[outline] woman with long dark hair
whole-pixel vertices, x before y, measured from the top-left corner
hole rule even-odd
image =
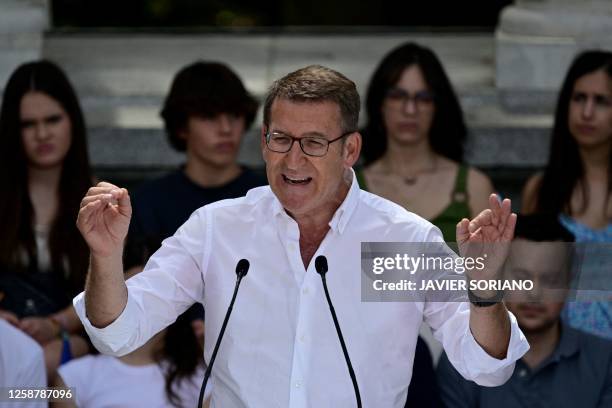
[[[358,176],[361,186],[374,193],[389,199],[432,222],[440,228],[446,241],[455,241],[456,224],[463,218],[471,218],[482,210],[488,207],[488,197],[494,191],[489,178],[480,172],[463,164],[464,144],[467,134],[459,101],[439,60],[430,49],[413,43],[406,43],[396,48],[384,57],[374,73],[369,85],[366,99],[367,123],[363,131],[363,156],[365,168]]]
[[[547,213],[557,215],[564,226],[574,234],[577,242],[612,242],[612,52],[592,50],[583,52],[574,59],[568,71],[559,94],[551,140],[550,155],[544,171],[535,175],[528,180],[523,192],[523,213]],[[564,315],[571,325],[612,339],[612,302],[568,302]],[[587,272],[590,266],[585,264],[582,272]],[[585,261],[591,263],[595,260],[585,257]]]
[[[10,77],[4,91],[0,116],[0,183],[3,187],[3,197],[0,201],[0,316],[26,332],[44,347],[47,369],[51,372],[60,362],[60,352],[64,347],[58,337],[63,332],[65,342],[69,341],[74,355],[82,355],[89,349],[85,340],[77,334],[82,328],[71,303],[71,298],[82,290],[89,257],[88,248],[75,226],[81,198],[92,182],[86,145],[86,132],[83,116],[75,93],[66,76],[59,67],[47,60],[22,64]]]

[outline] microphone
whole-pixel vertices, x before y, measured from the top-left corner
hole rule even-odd
[[[352,381],[358,408],[362,407],[360,394],[356,378],[350,359],[343,337],[333,305],[328,291],[325,274],[328,272],[328,265],[326,257],[320,254],[315,260],[315,268],[317,272],[321,277],[325,293],[329,307],[343,352],[348,368],[350,376]]]
[[[241,259],[236,266],[236,272],[237,278],[235,287],[231,301],[226,313],[223,323],[212,354],[210,362],[206,370],[199,396],[198,404],[197,408],[202,406],[206,385],[210,376],[215,359],[231,313],[242,278],[247,275],[250,265],[249,261],[245,259]]]

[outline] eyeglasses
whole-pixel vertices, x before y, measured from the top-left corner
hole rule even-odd
[[[386,96],[389,102],[398,106],[404,109],[408,101],[413,101],[415,105],[418,109],[429,108],[431,107],[435,99],[435,97],[433,93],[429,91],[425,90],[417,92],[413,95],[406,91],[400,88],[392,88],[387,91]]]
[[[356,131],[351,131],[344,133],[335,139],[329,140],[322,137],[308,137],[298,138],[279,132],[272,132],[268,131],[265,136],[266,145],[271,151],[279,153],[285,153],[290,151],[295,141],[298,142],[303,153],[309,156],[320,157],[324,156],[327,154],[330,144],[336,142]]]

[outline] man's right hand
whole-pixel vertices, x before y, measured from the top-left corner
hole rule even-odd
[[[77,220],[77,226],[94,256],[107,257],[113,255],[121,255],[124,241],[128,231],[132,210],[127,190],[106,182],[100,182],[95,187],[91,187],[82,201]]]

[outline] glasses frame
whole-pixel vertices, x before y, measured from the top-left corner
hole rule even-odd
[[[430,108],[435,103],[436,99],[435,94],[428,90],[419,91],[412,94],[403,89],[397,87],[393,87],[388,89],[385,94],[385,98],[390,101],[396,103],[404,110],[410,100],[418,110],[424,110]]]
[[[293,144],[297,141],[299,145],[302,152],[306,155],[312,157],[323,157],[327,154],[329,149],[329,145],[357,131],[353,130],[344,133],[335,139],[329,140],[322,136],[318,137],[308,136],[299,138],[280,132],[271,132],[269,129],[265,134],[266,145],[269,150],[273,152],[280,153],[286,153],[292,150]],[[318,139],[327,142],[326,148],[324,153],[320,155],[316,155],[309,153],[304,150],[303,141],[308,139]],[[286,150],[282,151],[276,150],[270,147],[270,142],[272,134],[277,134],[282,135],[291,139],[291,142]]]

